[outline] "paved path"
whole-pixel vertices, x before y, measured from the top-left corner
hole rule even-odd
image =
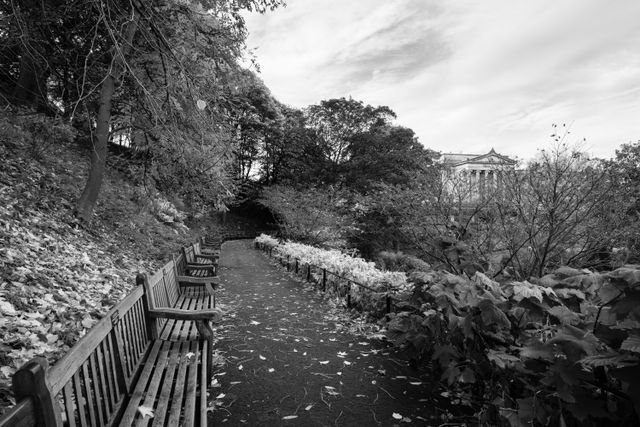
[[[219,340],[215,348],[227,362],[216,370],[217,387],[211,389],[212,396],[219,396],[213,419],[215,425],[250,426],[350,426],[439,425],[428,417],[435,411],[429,409],[427,399],[435,389],[425,374],[409,368],[401,353],[374,336],[372,328],[351,318],[346,310],[331,305],[331,301],[278,265],[265,254],[253,248],[252,241],[233,241],[223,244],[220,262],[221,285],[218,301],[227,314],[217,332]]]

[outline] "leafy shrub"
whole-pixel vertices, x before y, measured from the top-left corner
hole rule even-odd
[[[377,263],[383,270],[398,271],[409,273],[416,271],[428,271],[432,268],[428,263],[414,256],[406,254],[400,251],[396,252],[388,251],[382,251],[378,254]]]
[[[280,243],[276,240],[265,235],[262,235],[255,241],[273,247],[274,252],[284,257],[297,258],[304,264],[309,264],[328,271],[345,278],[376,289],[385,290],[390,289],[405,290],[409,287],[406,276],[403,272],[382,271],[376,268],[374,263],[352,255],[336,250],[328,250],[293,242],[287,241]]]
[[[407,349],[414,358],[430,359],[435,372],[441,377],[442,396],[454,396],[468,408],[472,408],[482,424],[519,426],[526,425],[602,425],[603,421],[636,426],[640,412],[640,388],[637,381],[640,370],[640,269],[622,268],[603,274],[563,267],[533,283],[519,282],[498,283],[479,272],[471,279],[443,272],[418,273],[410,276],[415,285],[414,294],[404,309],[413,309],[390,316],[387,336],[397,344]]]
[[[158,195],[152,199],[152,210],[156,217],[161,221],[165,223],[177,223],[181,224],[186,217],[185,213],[178,210],[173,203],[170,202],[163,197]]]

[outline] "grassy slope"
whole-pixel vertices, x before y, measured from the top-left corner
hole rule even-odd
[[[74,146],[53,146],[38,160],[33,158],[27,148],[10,141],[0,141],[0,243],[0,410],[13,403],[10,388],[10,377],[18,366],[35,356],[45,356],[51,363],[61,356],[115,303],[132,289],[136,273],[155,269],[184,243],[194,241],[206,226],[208,233],[216,233],[215,221],[203,221],[189,230],[183,227],[164,224],[155,219],[140,194],[122,174],[112,170],[108,173],[94,219],[89,225],[81,226],[73,216],[74,204],[82,189],[86,175],[86,156]]]

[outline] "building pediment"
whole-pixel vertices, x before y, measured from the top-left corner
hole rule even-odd
[[[466,154],[443,154],[443,162],[452,167],[456,167],[466,165],[498,165],[496,164],[505,165],[515,165],[516,161],[500,154],[496,153],[494,149],[493,149],[488,153],[480,155]]]

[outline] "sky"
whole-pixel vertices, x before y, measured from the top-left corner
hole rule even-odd
[[[564,141],[577,145],[593,157],[610,158],[621,144],[639,142],[640,135],[640,0],[455,0],[287,0],[287,6],[262,15],[254,13],[245,16],[249,33],[247,45],[254,53],[260,68],[260,76],[279,101],[299,109],[330,98],[351,97],[372,105],[386,105],[397,113],[396,124],[411,128],[424,146],[442,152],[486,154],[491,148],[502,154],[521,159],[532,158],[538,149],[550,148],[553,123],[570,130]]]

